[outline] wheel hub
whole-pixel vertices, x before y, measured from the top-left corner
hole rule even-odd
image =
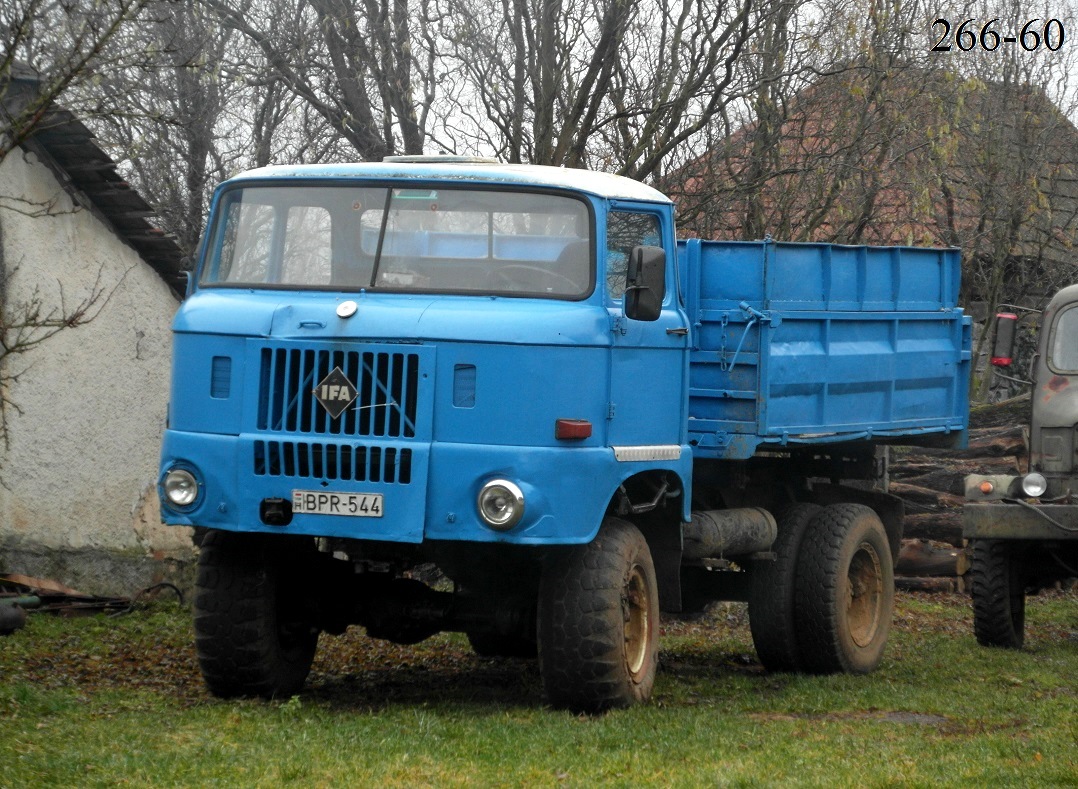
[[[648,654],[652,622],[649,607],[649,591],[647,579],[639,566],[634,565],[627,580],[623,605],[623,612],[625,623],[625,652],[626,664],[630,674],[635,679],[644,672],[649,658]]]
[[[884,595],[882,566],[880,559],[873,546],[866,542],[861,542],[850,563],[847,579],[847,620],[849,624],[851,637],[858,646],[867,647],[873,640],[880,625],[882,600]]]

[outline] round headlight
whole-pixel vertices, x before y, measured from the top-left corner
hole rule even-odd
[[[1022,489],[1024,494],[1029,497],[1034,498],[1042,496],[1047,490],[1047,482],[1045,476],[1035,472],[1027,475],[1022,479]]]
[[[172,468],[166,474],[163,481],[164,495],[171,504],[178,507],[188,507],[196,501],[199,491],[199,486],[195,477],[189,470],[182,468]]]
[[[480,492],[477,501],[478,512],[483,521],[492,528],[499,530],[509,530],[519,523],[524,513],[524,496],[519,487],[511,482],[499,479],[487,483]]]

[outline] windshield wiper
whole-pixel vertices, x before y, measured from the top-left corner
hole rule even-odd
[[[389,216],[393,193],[393,189],[387,189],[385,203],[373,268],[370,286],[373,289],[377,280]]]

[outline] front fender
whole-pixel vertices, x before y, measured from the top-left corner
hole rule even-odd
[[[676,474],[683,490],[689,490],[692,457],[689,446],[678,447],[678,457],[671,460],[619,460],[613,448],[505,447],[458,444],[435,444],[432,448],[425,538],[432,540],[456,540],[541,545],[585,544],[594,539],[612,499],[621,485],[631,477],[650,470],[661,470]],[[517,527],[505,532],[494,531],[478,518],[476,501],[482,485],[496,477],[514,481],[525,494],[525,515]],[[688,509],[687,496],[683,496],[683,509]]]

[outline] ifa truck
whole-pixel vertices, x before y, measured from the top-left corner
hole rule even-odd
[[[902,531],[902,503],[879,488],[888,444],[960,446],[967,436],[971,323],[958,306],[958,250],[755,242],[676,241],[673,203],[657,190],[626,178],[569,169],[415,157],[375,163],[264,168],[243,174],[219,186],[188,293],[175,318],[171,399],[158,482],[164,520],[202,534],[194,611],[197,650],[204,681],[216,696],[288,697],[304,685],[320,635],[359,625],[370,637],[412,644],[442,631],[462,632],[479,655],[538,658],[546,698],[552,706],[594,712],[648,700],[659,660],[660,611],[682,612],[716,600],[747,600],[755,649],[768,670],[864,673],[879,665],[894,607],[893,566]]]
[[[965,481],[967,503],[963,508],[963,533],[972,546],[971,583],[975,636],[981,645],[1018,649],[1024,645],[1026,594],[1078,575],[1078,447],[1075,436],[1078,425],[1078,285],[1071,285],[1054,294],[1044,312],[1028,374],[1032,386],[1026,474],[1014,475],[969,475]],[[1014,312],[997,315],[997,333],[991,361],[997,367],[1012,366],[1018,317]]]

